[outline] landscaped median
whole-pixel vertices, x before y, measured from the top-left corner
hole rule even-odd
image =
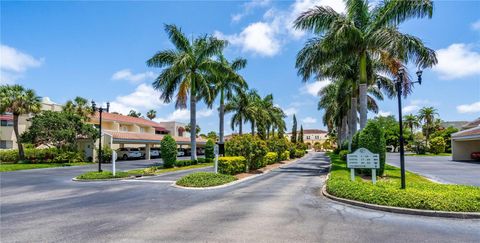
[[[79,166],[93,164],[90,162],[77,162],[73,163],[22,163],[0,163],[0,172],[5,172],[21,170],[39,169],[44,168],[60,167]]]
[[[367,177],[356,176],[355,181],[350,181],[350,171],[346,166],[346,162],[338,155],[331,153],[329,155],[332,163],[331,170],[326,186],[326,191],[330,194],[337,197],[373,204],[396,207],[427,210],[459,212],[480,212],[480,187],[459,185],[449,185],[436,183],[416,174],[408,172],[406,174],[406,189],[400,189],[400,169],[392,166],[386,165],[383,177],[379,177],[376,186],[372,184],[371,180]]]
[[[177,185],[185,187],[210,187],[217,186],[229,183],[234,181],[238,179],[232,175],[218,174],[211,172],[196,172],[185,176],[176,182],[176,186]]]

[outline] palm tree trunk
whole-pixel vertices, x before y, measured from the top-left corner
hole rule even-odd
[[[352,97],[351,99],[350,118],[350,125],[351,123],[349,134],[349,150],[351,150],[351,145],[353,137],[355,134],[357,130],[357,99],[356,97]]]
[[[347,120],[347,115],[346,115],[342,118],[341,131],[341,144],[346,140],[348,135]]]
[[[19,161],[21,161],[25,159],[24,151],[22,143],[20,142],[19,135],[18,125],[19,119],[19,115],[17,114],[13,114],[13,122],[14,127],[13,127],[16,138],[17,143],[18,147],[19,157]]]
[[[367,120],[367,67],[367,57],[365,52],[364,51],[361,55],[360,60],[360,79],[359,90],[360,116],[360,129],[362,129],[366,126]]]
[[[193,87],[192,90],[190,98],[190,127],[191,132],[190,136],[191,140],[191,160],[193,161],[197,159],[196,150],[196,96],[194,92]]]
[[[241,116],[240,115],[239,126],[239,135],[242,135],[243,133],[243,120]]]
[[[222,144],[224,143],[224,92],[222,88],[220,96],[220,107],[219,114],[220,118],[219,137],[219,143]]]
[[[255,135],[255,123],[252,119],[251,124],[251,134],[252,136]]]

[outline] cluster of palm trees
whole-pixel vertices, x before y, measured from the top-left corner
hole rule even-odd
[[[337,132],[337,143],[341,144],[346,141],[350,141],[357,129],[357,121],[359,120],[361,130],[366,126],[368,110],[378,113],[378,106],[375,100],[382,100],[385,94],[390,98],[394,97],[396,89],[395,82],[400,69],[405,69],[406,63],[413,62],[420,69],[431,67],[437,63],[435,51],[425,46],[420,38],[400,32],[398,28],[399,24],[411,18],[432,17],[433,3],[429,0],[411,0],[407,1],[393,0],[379,2],[373,7],[368,0],[346,0],[346,13],[339,13],[327,6],[317,6],[303,13],[295,20],[294,25],[296,29],[314,32],[316,36],[308,40],[306,44],[297,55],[296,66],[304,82],[312,78],[319,80],[329,80],[333,81],[319,92],[320,98],[318,108],[325,110],[323,121],[330,131]],[[402,88],[405,96],[411,92],[411,84],[408,73],[404,72]]]
[[[191,150],[196,152],[196,110],[197,102],[202,101],[212,108],[215,98],[219,97],[219,143],[224,143],[224,116],[226,112],[234,112],[232,120],[232,127],[238,125],[241,134],[243,122],[249,121],[252,125],[252,134],[256,129],[259,136],[268,137],[277,130],[280,134],[286,129],[283,119],[285,115],[281,109],[273,105],[273,95],[268,95],[264,98],[260,97],[256,91],[248,89],[247,81],[237,72],[246,66],[247,60],[239,58],[229,62],[223,55],[223,50],[228,45],[227,41],[218,39],[210,35],[202,35],[190,40],[176,25],[165,25],[165,30],[174,48],[160,51],[147,61],[147,66],[163,68],[161,72],[153,83],[153,87],[161,92],[160,99],[168,103],[175,100],[175,108],[186,108],[188,102],[190,107]],[[192,153],[192,160],[196,160],[196,154]]]
[[[441,120],[437,118],[438,112],[436,108],[432,107],[424,107],[419,110],[417,115],[409,114],[404,116],[404,122],[405,126],[409,128],[411,132],[411,140],[415,139],[414,138],[414,130],[417,128],[422,127],[423,131],[425,134],[425,145],[428,146],[429,139],[431,134],[435,129],[435,127],[438,127]],[[423,126],[422,124],[423,121]]]

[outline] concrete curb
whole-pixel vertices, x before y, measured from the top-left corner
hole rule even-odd
[[[137,178],[133,176],[129,176],[129,177],[118,178],[104,179],[91,179],[89,180],[79,179],[76,177],[72,178],[72,181],[79,182],[94,182],[111,181],[119,181],[124,180]]]
[[[267,174],[276,169],[280,168],[284,168],[284,167],[297,162],[302,159],[306,157],[308,155],[304,156],[305,157],[294,159],[293,161],[289,161],[289,163],[285,165],[280,166],[274,169],[269,170],[264,172],[263,173],[251,176],[225,184],[211,187],[187,187],[181,186],[176,184],[176,182],[172,183],[172,187],[189,190],[206,190],[219,189],[235,185],[254,178]]]
[[[413,215],[427,216],[432,217],[454,218],[465,219],[480,219],[480,213],[472,212],[460,212],[442,211],[426,210],[405,208],[380,205],[366,203],[354,200],[347,199],[334,196],[328,193],[326,189],[326,184],[324,184],[321,191],[324,196],[332,200],[347,204],[366,208],[376,210],[394,213]]]

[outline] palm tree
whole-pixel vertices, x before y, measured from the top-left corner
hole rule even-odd
[[[247,106],[245,120],[250,122],[251,124],[251,134],[255,136],[255,130],[256,122],[261,120],[266,117],[266,113],[262,108],[260,104],[262,101],[262,99],[256,90],[250,90],[247,94]]]
[[[225,113],[229,113],[232,112],[234,113],[231,119],[231,129],[234,130],[235,126],[239,126],[239,135],[243,135],[243,124],[245,121],[247,114],[247,109],[249,104],[248,101],[248,97],[246,93],[245,92],[241,92],[228,101],[226,105],[225,106]]]
[[[412,114],[409,114],[404,116],[403,121],[405,125],[405,126],[409,128],[411,132],[410,139],[412,139],[413,141],[414,135],[414,129],[420,126],[420,124],[417,116],[416,116]]]
[[[156,111],[154,110],[149,110],[146,114],[147,117],[151,120],[153,120],[156,116]]]
[[[127,116],[135,117],[138,118],[142,116],[142,115],[141,113],[134,110],[130,110]]]
[[[227,71],[222,64],[217,61],[211,59],[211,57],[221,54],[222,50],[226,47],[227,42],[210,36],[201,36],[191,41],[186,36],[180,29],[174,25],[165,25],[165,30],[170,40],[175,48],[161,51],[157,53],[146,62],[149,67],[164,68],[160,74],[153,83],[153,88],[162,92],[160,97],[163,101],[169,103],[175,97],[176,99],[175,108],[186,108],[187,104],[187,99],[190,98],[190,125],[192,129],[191,134],[191,159],[196,161],[196,105],[198,101],[203,99],[207,103],[211,102],[212,95],[210,87],[211,81],[207,80],[207,76],[213,76],[213,72]]]
[[[435,122],[435,116],[438,115],[437,109],[436,109],[433,107],[424,107],[420,109],[418,113],[418,118],[421,122],[423,119],[424,123],[425,129],[424,128],[426,140],[426,145],[428,146],[429,139],[430,133],[429,135],[429,130],[434,126]]]
[[[225,59],[223,55],[219,55],[219,62],[223,65],[225,70],[230,70],[230,72],[219,72],[214,74],[216,75],[212,78],[215,80],[213,89],[214,91],[214,97],[220,95],[219,116],[219,143],[222,144],[224,143],[224,127],[225,105],[225,100],[231,100],[234,96],[240,94],[244,90],[248,88],[248,86],[244,79],[236,72],[245,67],[247,63],[246,59],[238,58],[232,61],[231,63]]]
[[[347,0],[346,5],[346,14],[341,14],[327,6],[317,6],[301,14],[295,21],[295,28],[303,30],[309,30],[320,36],[309,40],[297,57],[297,67],[305,82],[318,71],[316,67],[330,64],[340,58],[357,60],[358,70],[358,81],[360,112],[360,128],[362,129],[366,126],[368,103],[367,93],[369,80],[368,70],[373,60],[380,61],[386,67],[389,73],[396,74],[401,66],[401,62],[407,62],[413,60],[419,68],[425,68],[433,66],[437,61],[434,50],[427,48],[419,38],[401,33],[398,29],[398,25],[411,18],[418,17],[432,17],[433,3],[429,0],[393,1],[385,1],[378,3],[376,7],[370,9],[368,0]],[[408,79],[404,81],[405,96],[409,91]],[[352,96],[352,103],[355,104],[356,97]],[[357,86],[357,79],[355,79],[353,84]]]
[[[87,99],[86,99],[82,97],[78,96],[72,101],[73,100],[68,100],[63,107],[63,111],[64,111],[68,113],[75,114],[79,116],[84,120],[88,120],[90,115],[92,114],[92,109]]]
[[[14,132],[17,140],[19,156],[19,160],[25,160],[23,146],[20,140],[20,136],[19,132],[18,127],[19,116],[21,115],[40,112],[41,108],[40,97],[36,96],[35,91],[31,89],[26,89],[20,85],[2,85],[0,88],[0,114],[7,112],[13,114]]]

